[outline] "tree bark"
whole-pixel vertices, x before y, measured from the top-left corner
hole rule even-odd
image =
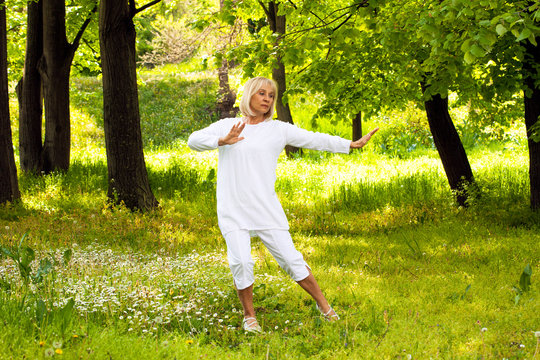
[[[538,67],[540,63],[540,51],[539,47],[532,44],[528,41],[525,42],[525,55],[522,67],[524,83],[525,124],[528,136],[529,158],[530,194],[530,204],[531,208],[536,210],[540,208],[540,142],[533,141],[530,137],[533,127],[537,122],[540,115],[540,90],[538,86],[535,86],[535,82],[539,79]],[[540,41],[540,37],[536,37],[536,41]]]
[[[286,74],[285,67],[280,55],[279,52],[276,56],[276,64],[272,72],[273,80],[277,83],[278,91],[276,98],[276,111],[279,120],[292,124],[294,124],[289,105],[283,102],[283,94],[287,91],[286,82]],[[275,0],[268,3],[268,8],[266,9],[267,16],[272,32],[277,35],[276,40],[276,46],[278,45],[282,37],[286,32],[286,16],[280,15],[278,17],[279,5]],[[287,145],[285,149],[288,157],[296,153],[301,153],[301,149]]]
[[[465,151],[459,136],[450,116],[448,109],[448,99],[436,94],[429,100],[425,101],[425,107],[428,121],[435,145],[439,154],[451,189],[455,192],[457,203],[462,206],[467,206],[467,201],[471,195],[470,190],[474,180],[471,168]],[[425,84],[421,84],[422,90],[425,95],[427,88]]]
[[[362,136],[362,121],[361,123],[362,117],[362,113],[360,110],[355,116],[353,119],[352,126],[352,140],[354,141],[359,140]]]
[[[42,170],[42,127],[43,107],[42,88],[41,79],[38,67],[39,61],[43,53],[43,29],[42,0],[36,2],[30,1],[27,5],[27,31],[25,61],[23,76],[17,87],[17,92],[19,104],[19,149],[20,167],[22,171],[37,173]]]
[[[56,170],[68,171],[70,160],[70,120],[69,97],[69,81],[71,66],[74,54],[74,48],[67,42],[65,20],[65,0],[45,0],[43,4],[43,56],[40,62],[40,71],[43,83],[45,112],[45,140],[43,152],[43,169],[46,173]]]
[[[0,204],[14,201],[20,198],[20,194],[18,186],[17,173],[14,156],[9,111],[8,77],[7,74],[7,46],[6,13],[4,0],[0,0]]]
[[[229,64],[227,60],[223,58],[222,62],[222,66],[218,69],[219,85],[219,97],[217,105],[217,109],[219,113],[220,118],[236,117],[237,111],[234,110],[234,106],[236,99],[236,95],[231,89],[229,83]]]
[[[136,75],[135,28],[132,18],[135,13],[135,5],[133,1],[123,0],[100,0],[99,25],[100,47],[103,75],[104,121],[109,184],[108,191],[108,197],[115,202],[123,202],[128,208],[144,210],[156,207],[158,203],[150,188],[144,159],[140,120],[137,83]]]
[[[221,67],[218,69],[219,91],[219,97],[217,105],[217,110],[220,118],[235,117],[238,111],[234,109],[234,105],[236,100],[236,96],[235,92],[231,90],[229,83],[229,62],[225,57],[222,61]],[[220,10],[223,10],[225,0],[220,0]]]

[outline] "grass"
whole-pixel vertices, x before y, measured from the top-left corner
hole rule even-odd
[[[381,152],[377,144],[348,156],[311,153],[300,159],[280,158],[276,189],[289,218],[293,238],[342,320],[334,325],[322,322],[311,299],[279,269],[266,248],[255,238],[252,252],[256,260],[255,305],[265,333],[255,337],[240,332],[241,313],[226,262],[226,252],[215,214],[215,175],[217,153],[193,153],[185,146],[185,133],[212,120],[210,116],[197,125],[198,113],[209,109],[208,101],[177,94],[176,88],[205,92],[204,80],[183,78],[176,74],[162,84],[163,73],[141,74],[141,110],[146,139],[146,160],[152,187],[161,205],[158,210],[144,214],[109,205],[106,199],[106,164],[95,79],[79,79],[73,89],[74,145],[70,172],[40,177],[19,174],[23,202],[0,207],[0,245],[13,256],[0,256],[0,320],[3,324],[0,345],[6,358],[178,358],[226,358],[405,359],[447,358],[456,359],[533,359],[539,342],[534,332],[540,330],[539,279],[539,214],[528,210],[528,176],[526,148],[522,140],[470,150],[470,160],[482,195],[466,209],[456,207],[436,153],[431,149]],[[532,267],[531,287],[520,281],[527,264]],[[177,117],[170,121],[172,103],[179,101]],[[26,274],[14,259],[29,266]],[[187,122],[175,127],[185,117]]]

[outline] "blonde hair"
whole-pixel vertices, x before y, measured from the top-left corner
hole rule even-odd
[[[245,116],[255,116],[255,114],[252,110],[250,106],[250,102],[252,97],[256,92],[260,90],[263,85],[270,85],[274,93],[274,100],[267,113],[265,113],[265,121],[269,120],[273,117],[275,106],[275,100],[277,96],[277,84],[273,80],[263,77],[257,77],[250,79],[245,83],[242,98],[239,107],[241,113]]]

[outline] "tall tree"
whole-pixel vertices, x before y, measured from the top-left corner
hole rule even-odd
[[[228,59],[222,57],[221,65],[218,69],[219,91],[219,97],[217,107],[220,117],[224,118],[227,117],[235,117],[238,111],[233,108],[236,100],[236,93],[230,88],[229,79],[229,75],[230,63]],[[229,31],[230,31],[225,38],[225,44],[221,52],[225,51],[227,47],[230,47],[235,37],[237,37],[236,24],[233,22]],[[220,11],[223,11],[225,0],[220,0]]]
[[[474,184],[474,177],[464,148],[458,133],[455,127],[449,112],[447,97],[442,98],[441,94],[433,94],[430,98],[425,101],[425,109],[431,133],[445,171],[450,187],[455,193],[458,204],[466,207],[469,196],[469,185]],[[423,93],[426,93],[427,87],[425,83],[421,84]]]
[[[362,113],[360,110],[354,117],[352,121],[352,140],[354,141],[359,140],[362,136]]]
[[[43,106],[41,77],[38,69],[38,65],[43,53],[43,17],[42,8],[43,0],[29,1],[27,5],[27,28],[25,61],[23,75],[16,88],[19,102],[19,147],[20,167],[22,171],[37,173],[43,169],[42,158],[42,126]]]
[[[136,10],[135,0],[101,0],[99,12],[99,30],[103,77],[104,123],[109,183],[108,192],[108,197],[114,201],[123,202],[128,208],[146,210],[156,207],[158,203],[151,190],[148,179],[144,158],[140,122],[136,69],[136,35],[133,18],[141,10],[160,1],[154,1]]]
[[[68,170],[70,161],[70,126],[69,79],[74,56],[84,32],[91,21],[92,15],[97,9],[97,4],[93,8],[91,13],[81,26],[72,43],[68,43],[66,31],[66,13],[65,0],[45,0],[43,4],[43,55],[40,61],[39,69],[41,74],[44,92],[45,118],[45,141],[43,149],[43,171],[48,172],[55,170]]]
[[[461,55],[465,62],[475,66],[475,71],[481,80],[480,90],[483,98],[494,103],[501,103],[512,101],[517,91],[523,90],[525,111],[524,118],[528,137],[529,155],[530,205],[533,209],[540,209],[540,136],[538,120],[540,113],[540,86],[538,81],[540,77],[540,52],[538,47],[540,43],[540,2],[525,0],[520,1],[494,0],[490,1],[488,6],[480,0],[456,2],[446,1],[437,11],[431,13],[434,23],[453,28],[446,39],[441,36],[431,43],[438,52],[446,50]]]
[[[272,78],[277,83],[278,91],[275,101],[276,112],[279,120],[292,124],[294,124],[289,104],[284,101],[284,95],[287,90],[287,78],[285,66],[279,51],[277,50],[275,58],[275,62],[272,71]],[[279,2],[275,1],[271,1],[266,5],[261,1],[259,0],[259,3],[265,12],[270,28],[275,36],[275,47],[278,49],[283,36],[286,34],[286,16],[278,14],[280,13]],[[285,149],[288,156],[294,153],[299,153],[300,149],[288,145]]]
[[[14,156],[9,111],[9,100],[7,70],[7,41],[6,18],[6,10],[4,0],[0,0],[0,171],[0,203],[16,200],[20,198],[20,193],[18,188],[17,173]]]
[[[535,44],[528,40],[525,43],[525,52],[523,62],[524,95],[525,113],[524,115],[527,132],[529,136],[528,142],[529,152],[529,167],[530,189],[530,204],[533,209],[540,209],[540,139],[531,136],[538,128],[538,121],[540,117],[540,87],[537,82],[540,78],[540,49],[538,45],[540,42],[540,36],[536,36],[534,40]]]

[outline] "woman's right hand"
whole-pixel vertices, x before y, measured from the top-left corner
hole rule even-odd
[[[236,143],[244,139],[245,138],[239,136],[243,130],[245,126],[245,123],[240,121],[232,127],[228,134],[225,137],[219,138],[218,142],[218,146],[229,145],[231,145]]]

